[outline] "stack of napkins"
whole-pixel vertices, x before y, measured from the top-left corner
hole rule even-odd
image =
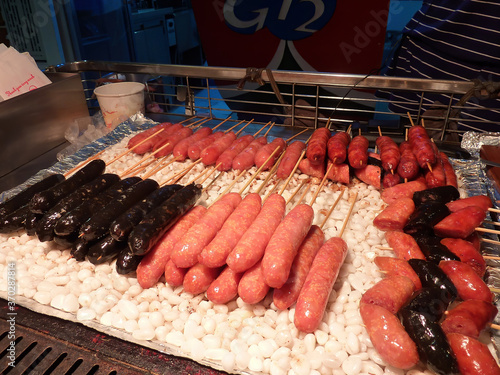
[[[8,99],[38,88],[51,83],[44,73],[38,68],[33,58],[27,53],[19,53],[14,47],[6,47],[5,44],[0,44],[0,101]]]

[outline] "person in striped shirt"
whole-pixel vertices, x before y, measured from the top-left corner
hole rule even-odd
[[[467,101],[466,107],[459,112],[460,119],[456,125],[459,130],[500,131],[500,101],[498,94],[500,78],[500,0],[424,0],[421,8],[406,25],[401,42],[385,74],[389,76],[454,80],[476,80],[493,82],[491,93],[485,98],[473,97]],[[399,113],[410,113],[415,116],[421,99],[421,94],[381,91],[378,95],[391,99],[390,109]],[[447,105],[450,101],[450,96],[443,94],[430,95],[424,94],[423,105],[427,111],[425,115],[443,113],[445,109],[440,109],[440,103]],[[455,105],[460,98],[454,97],[452,101]]]

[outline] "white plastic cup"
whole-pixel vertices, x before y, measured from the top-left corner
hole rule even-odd
[[[94,91],[98,100],[103,116],[105,123],[108,128],[113,129],[119,124],[126,120],[131,116],[139,112],[145,113],[144,94],[145,85],[138,82],[118,82],[104,85],[97,87]]]

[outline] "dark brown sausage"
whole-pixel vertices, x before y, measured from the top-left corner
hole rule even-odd
[[[358,135],[353,138],[349,145],[348,152],[348,157],[349,165],[354,168],[357,169],[366,167],[368,160],[368,152],[369,142],[367,138],[361,135]]]

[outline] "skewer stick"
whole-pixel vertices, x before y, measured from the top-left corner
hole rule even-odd
[[[407,114],[411,124],[411,126],[415,126],[415,125],[409,111],[408,110]]]
[[[246,170],[242,170],[228,186],[224,189],[222,193],[220,193],[216,199],[211,203],[209,207],[219,200],[219,199],[231,190],[238,181],[245,171]]]
[[[193,126],[192,129],[198,128],[207,122],[211,120],[212,120],[212,118],[208,118],[204,120],[202,118],[201,122],[199,122],[195,125],[197,126]],[[187,127],[191,127],[189,126],[196,124],[194,123],[192,124],[191,124]]]
[[[204,168],[202,172],[196,176],[190,181],[187,183],[185,184],[188,185],[193,184],[193,183],[207,173],[210,169],[206,168]]]
[[[183,120],[179,122],[179,124],[183,124],[183,123],[191,120],[196,118],[198,116],[194,116]]]
[[[332,206],[327,213],[327,214],[323,221],[320,225],[320,229],[323,229],[324,226],[328,220],[331,214],[337,205],[344,194],[345,188],[346,187],[342,186],[341,191],[339,195]]]
[[[282,180],[277,180],[276,182],[270,190],[263,199],[263,202],[265,202],[273,192],[274,192],[281,181]]]
[[[496,234],[500,234],[500,230],[495,230],[486,228],[478,227],[476,228],[475,229],[475,230],[480,232]]]
[[[274,121],[264,135],[265,136],[267,136],[275,124],[275,123]]]
[[[427,162],[427,166],[430,172],[434,172],[432,170],[432,168],[429,162]]]
[[[66,177],[90,162],[96,159],[106,151],[106,149],[104,149],[102,150],[96,154],[90,157],[84,161],[80,163],[76,166],[64,173],[64,177]]]
[[[491,221],[487,220],[483,221],[483,223],[495,226],[500,226],[500,222]]]
[[[496,324],[492,324],[494,323],[490,324],[490,327],[496,330],[500,330],[500,325]]]
[[[309,205],[312,206],[316,199],[320,191],[322,190],[327,178],[328,174],[333,166],[333,164],[330,164],[330,165],[322,180],[315,193]]]
[[[269,121],[269,122],[262,126],[262,127],[252,136],[257,137],[260,132],[266,127],[270,124],[271,124],[271,121]]]
[[[304,179],[300,185],[299,185],[291,196],[286,202],[287,205],[297,194],[305,184],[309,182],[310,179]]]
[[[131,152],[140,145],[147,141],[166,129],[162,128],[137,144],[129,149],[123,152],[114,158],[110,161],[106,163],[106,167],[107,166],[111,164],[122,157]]]
[[[249,125],[255,120],[253,119],[251,120],[239,130],[235,133],[237,137],[238,136],[239,136],[240,133]]]
[[[205,193],[215,182],[223,173],[224,172],[220,172],[202,191],[202,193]],[[214,169],[211,173],[216,170]]]
[[[279,149],[279,147],[276,147],[276,148],[265,161],[252,177],[245,185],[240,191],[239,194],[242,195],[243,193],[253,180],[255,179],[258,174],[260,174],[264,167],[267,163],[274,155]]]
[[[310,129],[305,129],[296,134],[284,141],[287,143],[288,143],[295,138],[309,130]]]
[[[166,181],[171,181],[171,184],[175,184],[189,172],[193,169],[195,165],[199,163],[201,160],[199,159],[197,160],[183,170],[174,175],[170,180],[168,180]]]
[[[281,196],[288,185],[291,179],[295,173],[301,161],[304,157],[306,152],[306,150],[304,149],[301,154],[292,171],[285,182],[284,186],[282,188],[279,193]]]
[[[488,208],[488,211],[498,213],[500,213],[500,209],[492,208]]]
[[[358,193],[356,192],[355,194],[352,202],[345,220],[341,229],[338,237],[342,237],[342,236],[347,225],[349,219],[353,210],[355,204],[357,200],[357,197]]]
[[[483,242],[495,244],[500,244],[500,241],[497,241],[486,238],[481,238],[482,243]]]
[[[352,128],[352,122],[345,131],[346,133],[350,133],[350,132]]]
[[[205,178],[201,181],[200,182],[201,186],[216,170],[215,167],[212,167],[210,170],[210,171]]]
[[[149,178],[150,177],[166,167],[174,163],[178,158],[179,157],[175,157],[168,161],[164,159],[161,164],[156,167],[151,170],[151,171],[144,175],[143,179]]]
[[[492,292],[496,293],[500,293],[500,289],[499,288],[495,288],[491,287],[489,288]]]
[[[382,134],[380,126],[378,126],[378,130],[380,138],[382,135]]]
[[[244,122],[246,121],[244,120],[242,120],[225,131],[223,132],[226,134],[228,133],[238,126]]]
[[[226,122],[232,118],[230,117],[228,117],[221,122],[212,128],[212,130],[215,130]]]
[[[127,176],[132,176],[137,175],[142,172],[146,170],[149,166],[156,163],[158,166],[162,161],[163,163],[163,159],[153,159],[145,164],[137,167],[132,170],[128,171],[127,174],[124,174],[124,173],[120,175],[120,178],[123,178]]]
[[[271,178],[272,177],[276,174],[278,166],[282,159],[284,155],[284,153],[282,153],[271,169],[268,174],[264,180],[261,184],[257,191],[257,192],[259,195],[264,186],[268,183]]]
[[[306,195],[309,191],[312,184],[312,182],[309,182],[305,190],[300,197],[297,203],[298,206],[301,202],[302,202]]]
[[[500,257],[496,256],[491,256],[485,255],[484,254],[483,259],[490,260],[500,260]]]
[[[144,156],[144,157],[127,169],[120,175],[125,176],[131,171],[135,168],[141,164],[146,160],[153,157],[159,152],[170,144],[171,143],[166,143],[166,144],[162,146],[152,153]]]

